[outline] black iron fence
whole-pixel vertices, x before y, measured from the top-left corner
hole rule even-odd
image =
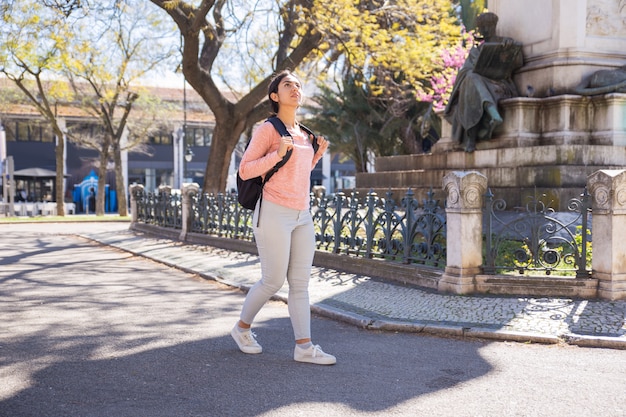
[[[445,211],[434,198],[434,194],[431,190],[421,206],[414,196],[413,191],[409,189],[398,205],[394,199],[392,193],[388,192],[384,198],[380,198],[375,192],[369,192],[362,200],[353,192],[349,197],[340,192],[331,198],[320,197],[312,199],[312,211],[316,232],[317,248],[335,253],[381,259],[409,264],[417,264],[443,268],[445,264],[446,220]]]
[[[389,192],[383,199],[372,191],[360,200],[354,192],[348,196],[340,192],[332,196],[311,195],[311,210],[315,227],[317,249],[334,253],[374,259],[381,259],[409,264],[419,264],[443,268],[445,264],[445,211],[433,197],[432,191],[421,206],[409,189],[398,205]],[[226,238],[253,241],[252,211],[243,208],[238,204],[236,194],[214,194],[198,193],[190,197],[190,210],[189,231]],[[164,227],[182,228],[182,198],[178,191],[167,188],[165,192],[147,193],[140,189],[133,194],[137,204],[137,221]]]
[[[492,274],[516,271],[520,274],[542,273],[549,275],[557,272],[561,275],[574,275],[578,278],[587,278],[591,276],[591,230],[590,226],[591,204],[590,196],[585,188],[580,197],[569,200],[567,212],[556,212],[536,196],[530,199],[525,208],[507,212],[505,200],[495,200],[490,192],[486,195],[484,212],[485,250],[483,269],[485,274]]]
[[[443,269],[446,264],[446,214],[431,190],[420,204],[410,188],[398,203],[390,191],[382,198],[372,191],[360,198],[354,191],[349,195],[338,193],[332,196],[311,194],[311,211],[315,225],[317,249],[337,254],[409,264],[422,265]],[[485,274],[498,274],[505,273],[590,276],[591,254],[590,199],[586,189],[579,199],[571,199],[567,213],[557,213],[537,198],[530,201],[524,210],[508,211],[504,200],[495,200],[489,191],[485,197],[483,228],[484,235],[483,270]],[[236,194],[217,194],[195,193],[190,196],[188,231],[232,239],[253,241],[252,212],[239,206]],[[137,204],[137,221],[169,228],[182,229],[184,203],[179,191],[167,188],[165,192],[147,193],[140,189],[133,194]]]
[[[173,192],[147,193],[139,189],[133,192],[133,197],[137,202],[137,220],[142,223],[150,224],[160,226],[180,229],[182,226],[182,203],[180,193]]]

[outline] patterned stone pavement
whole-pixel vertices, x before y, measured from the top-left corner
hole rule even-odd
[[[317,313],[352,323],[365,328],[399,331],[423,332],[446,335],[527,342],[561,343],[622,349],[626,349],[626,301],[584,300],[561,298],[542,298],[450,295],[410,286],[406,286],[324,268],[314,268],[310,288],[312,308]],[[81,235],[94,241],[126,251],[245,290],[255,283],[260,275],[258,256],[199,245],[187,244],[127,230],[86,232]],[[286,286],[278,293],[277,298],[286,301]]]

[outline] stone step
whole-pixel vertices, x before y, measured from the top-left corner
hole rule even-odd
[[[568,165],[548,166],[498,167],[471,169],[487,176],[489,187],[519,187],[526,188],[538,187],[542,188],[559,187],[574,187],[585,188],[587,177],[600,169],[623,169],[623,166],[603,166],[575,165]],[[444,177],[448,172],[455,171],[454,169],[433,169],[425,170],[419,170],[367,173],[357,173],[356,178],[357,187],[363,189],[375,188],[382,189],[389,187],[398,189],[417,188],[440,188]]]
[[[623,167],[626,157],[626,147],[619,146],[612,146],[571,144],[569,145],[557,145],[539,146],[510,149],[492,149],[478,150],[472,153],[461,151],[456,151],[438,154],[402,155],[376,158],[376,172],[384,172],[442,169],[455,170],[462,170],[509,166],[522,166],[533,167],[557,165],[612,167]]]

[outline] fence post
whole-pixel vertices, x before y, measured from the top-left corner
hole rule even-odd
[[[454,171],[445,175],[443,181],[443,187],[447,195],[446,214],[447,218],[446,225],[447,246],[446,250],[447,258],[445,271],[438,284],[438,290],[460,294],[475,292],[475,276],[481,272],[482,258],[482,215],[483,199],[487,189],[487,178],[481,173],[474,171],[464,172]]]
[[[598,279],[598,296],[604,299],[615,300],[626,299],[626,250],[624,246],[624,236],[626,236],[626,170],[601,170],[595,172],[588,177],[588,188],[592,197],[593,254],[592,259],[592,277]]]
[[[185,240],[188,233],[192,228],[192,224],[194,217],[192,201],[192,197],[198,194],[200,188],[197,183],[184,183],[181,191],[182,203],[182,207],[181,232],[178,238],[183,241]]]
[[[137,223],[138,219],[138,207],[137,203],[136,194],[139,193],[143,194],[144,190],[143,185],[139,184],[134,184],[129,187],[130,202],[131,218],[131,228]]]

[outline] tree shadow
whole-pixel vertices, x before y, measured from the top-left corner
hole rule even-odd
[[[316,319],[314,329],[318,343],[339,356],[335,366],[318,366],[292,361],[291,328],[288,318],[280,318],[261,323],[257,330],[265,352],[260,355],[245,355],[239,351],[229,335],[189,342],[101,360],[88,359],[98,347],[98,340],[73,338],[74,346],[53,362],[32,374],[29,386],[13,396],[0,402],[1,415],[16,417],[28,416],[253,416],[295,404],[324,403],[340,404],[361,412],[380,412],[418,396],[451,388],[466,381],[483,376],[492,369],[476,352],[483,344],[479,342],[463,342],[406,334],[384,334],[356,329],[323,319]],[[2,349],[5,354],[10,352],[7,363],[25,356],[45,356],[43,350],[55,345],[68,344],[65,339],[49,333],[45,341],[28,339]]]
[[[414,398],[451,388],[488,374],[492,369],[479,352],[486,342],[438,338],[414,334],[364,330],[315,315],[312,324],[314,341],[339,358],[335,366],[318,366],[293,362],[293,334],[284,303],[269,303],[254,324],[264,350],[262,355],[246,355],[240,352],[228,333],[244,301],[241,292],[212,284],[175,269],[165,267],[118,250],[104,250],[82,240],[53,237],[37,239],[14,236],[0,244],[7,256],[0,259],[0,265],[13,267],[10,271],[0,269],[0,314],[5,322],[0,338],[0,416],[14,417],[133,416],[254,416],[289,407],[314,407],[332,410],[349,409],[351,413],[382,413]]]

